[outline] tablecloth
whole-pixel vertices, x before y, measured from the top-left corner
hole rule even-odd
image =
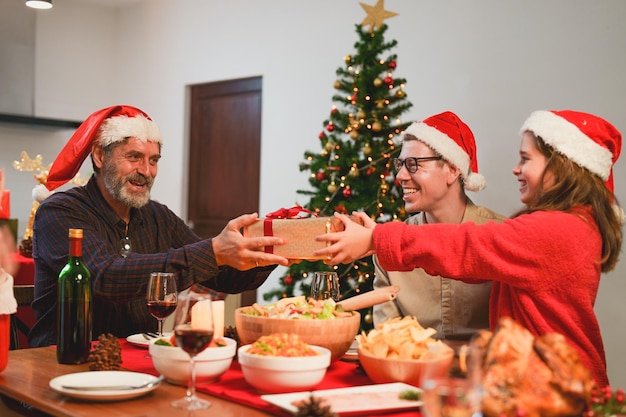
[[[286,417],[291,415],[278,407],[263,400],[258,392],[245,381],[239,364],[235,359],[229,369],[217,382],[197,385],[196,391],[206,393],[244,405],[269,412],[277,416]],[[373,383],[356,362],[335,361],[329,368],[324,379],[315,389],[327,389],[371,385]],[[159,375],[154,368],[147,349],[133,345],[124,340],[119,340],[122,348],[122,367],[132,371],[148,373],[154,375]],[[413,410],[409,412],[402,412],[386,413],[385,416],[402,417],[414,417],[420,414]]]

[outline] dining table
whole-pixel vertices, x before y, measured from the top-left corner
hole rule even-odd
[[[217,416],[223,417],[248,416],[269,416],[288,417],[292,414],[262,398],[260,393],[246,382],[236,357],[227,371],[216,381],[196,386],[197,394],[213,404],[206,410],[189,411],[171,407],[170,402],[185,396],[186,387],[163,382],[155,389],[139,397],[114,401],[98,401],[72,398],[51,388],[50,382],[54,377],[81,372],[99,372],[89,370],[89,364],[69,365],[57,363],[55,346],[21,349],[9,351],[7,367],[0,374],[0,415],[4,417],[24,416],[31,417],[168,417]],[[323,380],[316,389],[326,389],[368,386],[374,384],[356,361],[337,360],[331,364]],[[147,348],[130,343],[125,339],[119,339],[122,359],[121,370],[159,375],[153,365]],[[367,413],[361,415],[380,414],[386,416],[400,417],[419,416],[419,407],[399,411]]]

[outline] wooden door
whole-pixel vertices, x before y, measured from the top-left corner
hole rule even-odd
[[[190,121],[190,141],[188,209],[188,219],[195,233],[202,237],[210,237],[218,235],[229,220],[242,214],[258,211],[259,195],[261,127],[262,77],[249,78],[202,84],[191,86]],[[256,291],[249,291],[242,294],[241,305],[247,305],[256,301]]]

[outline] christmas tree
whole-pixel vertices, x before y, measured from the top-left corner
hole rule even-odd
[[[390,161],[399,154],[398,137],[411,123],[401,123],[399,116],[409,110],[412,105],[407,99],[404,89],[405,79],[394,77],[398,57],[390,52],[398,43],[394,40],[387,42],[384,36],[388,26],[381,21],[397,14],[384,10],[384,0],[379,0],[375,7],[360,3],[367,13],[365,20],[355,26],[359,39],[354,46],[356,50],[353,54],[345,56],[343,65],[336,70],[337,77],[334,86],[337,92],[332,98],[334,103],[327,119],[323,121],[323,130],[319,135],[321,152],[305,151],[305,161],[300,164],[300,171],[310,171],[311,190],[297,190],[298,194],[309,196],[310,200],[304,207],[320,216],[332,216],[334,212],[351,213],[355,211],[367,211],[378,223],[406,218],[400,187],[396,184]],[[373,289],[374,267],[370,256],[347,265],[328,266],[321,261],[305,261],[291,266],[279,280],[281,287],[263,294],[265,301],[302,294],[310,294],[311,276],[314,271],[335,270],[340,278],[341,298],[346,298]],[[361,312],[362,319],[361,328],[366,330],[372,327],[372,315],[371,310]]]

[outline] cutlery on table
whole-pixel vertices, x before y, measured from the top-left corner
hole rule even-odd
[[[142,333],[143,337],[147,340],[150,340],[159,337],[157,333],[153,332],[144,332],[146,333]]]
[[[81,391],[106,391],[129,390],[133,390],[146,388],[150,388],[159,384],[164,380],[164,376],[162,375],[155,380],[139,385],[121,385],[99,386],[78,386],[62,385],[61,387],[64,389],[76,390]]]

